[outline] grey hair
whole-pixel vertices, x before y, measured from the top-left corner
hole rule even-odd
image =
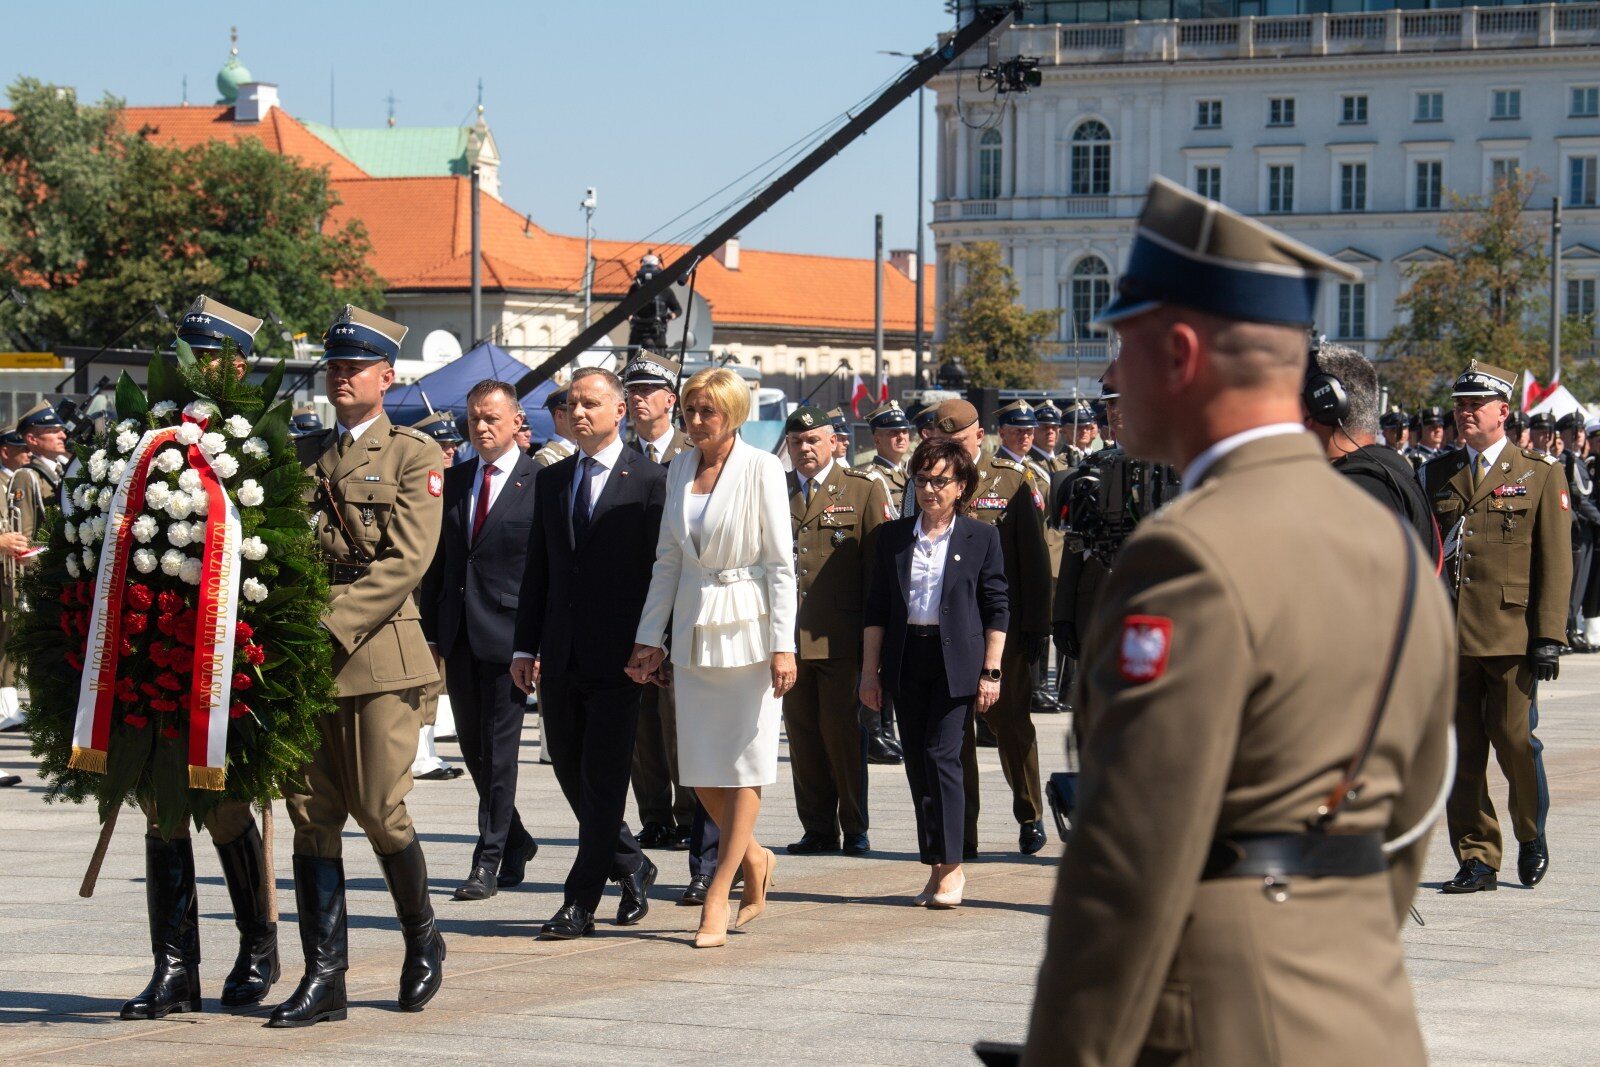
[[[621,378],[611,370],[601,367],[587,367],[579,369],[573,373],[569,383],[569,388],[580,380],[589,377],[599,376],[603,378],[609,390],[619,402],[625,400],[625,389]]]
[[[1325,343],[1319,349],[1317,362],[1322,371],[1340,380],[1349,399],[1349,413],[1342,424],[1349,434],[1376,436],[1379,431],[1379,391],[1377,374],[1371,363],[1362,353],[1348,346]]]

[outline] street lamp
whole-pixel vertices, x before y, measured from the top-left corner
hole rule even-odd
[[[587,187],[580,207],[585,215],[585,261],[583,279],[584,310],[583,324],[586,329],[590,323],[594,267],[592,252],[592,244],[594,235],[593,218],[597,204],[596,187]]]
[[[480,193],[481,189],[480,162],[487,131],[480,97],[477,122],[468,131],[466,157],[470,178],[471,256],[470,286],[471,298],[470,331],[472,335],[472,347],[476,346],[482,338],[481,326],[482,322],[481,230]]]

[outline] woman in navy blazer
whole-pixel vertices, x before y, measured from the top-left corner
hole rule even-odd
[[[919,514],[880,526],[866,606],[861,701],[879,711],[885,689],[894,700],[905,754],[904,764],[915,803],[921,862],[932,867],[926,886],[913,900],[918,906],[946,908],[960,905],[965,879],[962,870],[964,795],[961,750],[974,709],[983,714],[997,701],[1001,684],[1026,684],[1023,679],[1003,680],[1000,667],[1010,613],[1000,538],[992,526],[960,514],[979,486],[979,472],[964,448],[952,442],[925,442],[919,446],[908,464]]]

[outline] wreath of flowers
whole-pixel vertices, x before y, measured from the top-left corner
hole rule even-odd
[[[98,800],[102,818],[129,798],[146,805],[166,835],[191,818],[198,825],[220,799],[267,802],[296,784],[318,741],[317,717],[334,709],[331,646],[320,621],[328,602],[327,577],[313,538],[307,501],[312,486],[288,437],[290,401],[271,404],[284,375],[281,361],[260,388],[242,380],[243,364],[230,344],[219,357],[198,360],[187,344],[178,342],[176,367],[158,355],[150,363],[148,393],[124,373],[116,388],[116,422],[74,448],[76,458],[60,485],[61,511],[47,519],[46,550],[22,580],[23,604],[12,645],[31,693],[27,724],[51,800]],[[217,540],[206,518],[218,500],[237,512],[237,593],[231,647],[206,658],[222,668],[227,718],[225,763],[209,787],[195,788],[190,757],[191,705],[197,642],[209,644],[201,618],[203,581],[215,588]],[[75,765],[74,743],[87,651],[96,615],[101,617],[100,646],[117,651],[105,755],[92,766]],[[144,477],[121,524],[128,534],[122,582],[99,581],[116,553],[107,544],[119,485],[140,480],[127,466],[138,455]]]

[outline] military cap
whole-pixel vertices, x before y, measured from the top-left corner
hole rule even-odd
[[[398,358],[401,343],[408,332],[408,327],[363,310],[347,303],[325,334],[323,343],[326,359],[370,362],[385,361],[392,366]]]
[[[1062,410],[1047,398],[1033,409],[1038,426],[1061,426],[1064,420]]]
[[[979,420],[979,413],[971,403],[963,399],[949,399],[940,403],[935,410],[935,425],[940,432],[951,434],[967,429]]]
[[[1100,400],[1103,402],[1119,398],[1121,392],[1114,383],[1108,380],[1111,376],[1111,369],[1109,366],[1107,370],[1100,378],[1099,382],[1101,390]]]
[[[1512,432],[1520,432],[1520,430],[1529,428],[1530,422],[1527,415],[1518,411],[1514,411],[1508,418],[1506,424],[1507,431]]]
[[[1555,430],[1555,418],[1549,412],[1539,412],[1530,416],[1528,422],[1530,429],[1541,430]]]
[[[1516,378],[1516,373],[1472,359],[1465,371],[1456,379],[1452,391],[1453,397],[1472,396],[1488,396],[1509,401]]]
[[[290,435],[297,437],[320,432],[325,428],[316,407],[312,404],[305,404],[297,407],[292,411],[290,422]]]
[[[1394,408],[1383,413],[1379,419],[1380,428],[1389,429],[1395,429],[1407,426],[1410,421],[1410,416],[1402,408]]]
[[[911,423],[897,401],[890,400],[869,413],[868,419],[870,427],[873,431],[906,429],[910,427]]]
[[[0,446],[11,447],[27,447],[26,440],[14,424],[9,424],[0,430]]]
[[[196,299],[177,325],[177,338],[200,350],[220,350],[226,341],[234,341],[243,356],[249,356],[253,348],[253,338],[264,322],[203,295]]]
[[[1556,429],[1560,431],[1580,431],[1584,428],[1585,418],[1584,412],[1575,410],[1560,417],[1556,422]]]
[[[681,375],[681,366],[678,362],[657,353],[646,350],[639,352],[627,365],[622,375],[624,386],[659,386],[674,387]]]
[[[442,445],[460,445],[464,439],[457,428],[455,415],[449,411],[438,411],[431,413],[419,422],[413,424],[413,428],[420,430]]]
[[[827,418],[831,422],[836,433],[847,433],[849,430],[849,422],[847,418],[840,407],[835,407],[827,412]]]
[[[997,417],[997,425],[1021,428],[1032,428],[1037,426],[1038,422],[1031,405],[1025,399],[1018,399],[998,410]]]
[[[1093,404],[1083,399],[1077,399],[1068,403],[1062,414],[1064,423],[1070,423],[1075,425],[1094,421],[1094,411]]]
[[[569,390],[564,387],[553,391],[547,396],[544,404],[545,410],[553,410],[565,408],[567,404]]]
[[[1586,436],[1592,436],[1600,432],[1600,417],[1595,417],[1589,419],[1585,424],[1584,428]],[[0,443],[3,443],[3,437],[0,437]]]
[[[806,433],[824,426],[833,427],[832,419],[818,407],[811,405],[802,405],[790,414],[785,421],[784,433]]]
[[[1420,426],[1444,426],[1447,421],[1447,415],[1441,407],[1435,406],[1429,406],[1419,410],[1416,417]]]
[[[933,405],[926,405],[919,409],[911,419],[913,428],[920,431],[932,425],[937,417],[937,407]]]
[[[47,402],[40,402],[19,417],[15,428],[23,434],[30,430],[60,428],[64,428],[64,424],[53,406]]]
[[[1230,319],[1307,327],[1313,323],[1322,273],[1331,273],[1350,280],[1359,278],[1358,271],[1272,228],[1201,196],[1159,176],[1151,182],[1137,225],[1127,267],[1118,280],[1118,295],[1094,320],[1099,324],[1111,324],[1166,304],[1175,304]]]

